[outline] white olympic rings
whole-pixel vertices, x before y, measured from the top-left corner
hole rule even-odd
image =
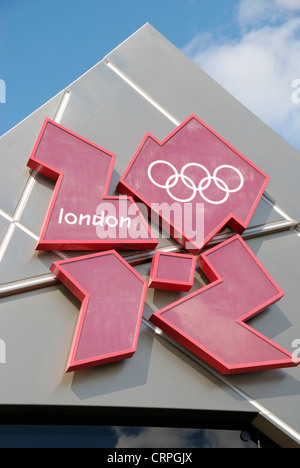
[[[166,189],[167,193],[173,200],[184,203],[192,201],[195,197],[198,191],[200,195],[206,202],[213,204],[222,204],[228,200],[230,193],[238,192],[243,187],[244,181],[243,175],[241,173],[236,167],[224,164],[219,166],[214,170],[213,175],[211,175],[208,169],[200,163],[189,163],[183,166],[179,174],[177,170],[170,162],[163,160],[156,160],[149,165],[148,170],[148,176],[151,182],[156,186],[160,188]],[[155,181],[152,176],[152,168],[158,164],[164,164],[172,168],[174,174],[168,177],[165,184],[161,184]],[[226,168],[230,169],[236,172],[240,178],[240,183],[236,188],[230,189],[225,181],[219,177],[217,175],[220,170]],[[180,178],[184,185],[192,190],[192,195],[185,199],[181,199],[173,195],[170,190],[172,188],[176,185]],[[224,197],[220,200],[216,201],[208,198],[204,195],[203,191],[209,187],[213,181],[218,188],[225,193]],[[197,188],[195,183],[191,178],[184,174],[187,168],[192,166],[201,168],[206,174],[199,183]]]

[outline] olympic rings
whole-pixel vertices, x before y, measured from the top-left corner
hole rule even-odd
[[[176,201],[185,203],[193,200],[198,192],[205,201],[212,204],[223,204],[228,200],[230,193],[238,192],[243,187],[244,181],[242,173],[234,166],[224,164],[219,166],[214,171],[212,176],[208,169],[200,163],[189,163],[183,166],[179,174],[177,170],[170,162],[162,160],[156,160],[149,165],[148,170],[148,176],[151,182],[157,187],[165,189],[171,198]],[[168,177],[165,184],[161,184],[155,181],[152,176],[152,168],[158,164],[164,164],[172,168],[174,174]],[[229,188],[226,182],[217,175],[220,170],[225,168],[231,169],[236,172],[240,178],[240,184],[235,188]],[[181,180],[186,187],[192,190],[192,195],[185,199],[181,199],[173,195],[170,190],[178,183],[179,179]],[[225,193],[224,197],[219,201],[212,200],[206,197],[203,192],[209,187],[210,187],[212,180],[220,190]],[[206,177],[203,177],[200,181],[197,187],[194,181],[185,174],[186,169],[193,166],[201,168],[206,174]]]

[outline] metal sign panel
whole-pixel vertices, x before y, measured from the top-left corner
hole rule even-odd
[[[278,346],[246,324],[245,322],[283,297],[283,292],[267,272],[239,235],[237,235],[201,255],[198,262],[212,284],[200,289],[159,311],[153,314],[150,320],[188,349],[207,362],[223,374],[229,374],[287,367],[294,367],[299,364],[293,358],[292,354]]]
[[[57,277],[82,303],[81,309],[67,367],[67,372],[75,371],[81,369],[91,367],[132,357],[136,350],[143,311],[147,285],[146,281],[126,262],[114,251],[102,253],[56,262],[51,266],[51,270]]]
[[[147,133],[118,185],[119,192],[132,195],[147,205],[152,213],[156,213],[160,219],[171,226],[171,235],[189,251],[196,253],[227,224],[240,234],[245,230],[266,187],[269,177],[265,174],[196,116],[192,115],[161,143],[155,137]],[[199,235],[202,231],[197,219],[203,224],[203,237]]]
[[[240,232],[246,228],[269,180],[267,176],[226,142],[196,116],[192,115],[161,144],[148,133],[118,185],[120,189],[139,198],[151,209],[150,218],[155,211],[171,227],[170,235],[178,240],[189,250],[196,253],[226,224]],[[291,355],[266,339],[249,330],[243,322],[280,298],[282,293],[267,273],[259,274],[263,269],[254,255],[245,255],[243,249],[247,249],[239,237],[234,243],[226,241],[217,247],[217,257],[222,259],[218,264],[222,272],[225,264],[230,263],[230,272],[220,273],[206,263],[202,255],[201,259],[212,285],[195,293],[176,304],[154,314],[150,320],[220,372],[226,374],[296,366]],[[157,246],[157,242],[150,233],[150,228],[140,214],[132,199],[106,196],[115,156],[56,123],[46,119],[28,163],[29,167],[57,182],[52,200],[37,249],[46,250],[106,249],[111,246],[132,248]],[[82,309],[69,360],[67,371],[72,371],[130,357],[134,354],[141,317],[141,294],[144,302],[145,292],[131,287],[135,282],[126,281],[128,274],[121,275],[104,262],[115,255],[97,257],[99,267],[95,268],[95,256],[52,265],[51,270],[82,302]],[[189,256],[188,273],[182,266],[186,257],[177,257],[175,267],[172,256],[157,256],[154,260],[150,280],[150,287],[162,286],[166,289],[187,291],[192,287],[196,257]],[[142,239],[136,240],[136,226],[132,226],[133,218],[127,216],[132,206],[139,225],[142,219],[143,231],[137,230]],[[203,215],[204,238],[199,243],[197,222],[199,209]],[[105,302],[110,295],[113,299],[111,306],[113,312],[105,322]],[[121,296],[128,297],[132,308],[121,314]],[[131,313],[136,317],[125,328],[120,317]],[[110,290],[113,276],[122,277],[123,283]],[[101,295],[95,288],[100,274],[103,290]],[[98,343],[99,328],[92,325],[102,323],[100,346]],[[196,221],[196,239],[190,235]],[[252,273],[250,289],[248,283],[248,271]],[[239,240],[243,250],[235,250]],[[120,206],[123,202],[125,208],[122,217]],[[222,329],[223,341],[219,339],[219,329]],[[180,271],[174,277],[174,268]],[[226,261],[221,258],[226,251]],[[217,315],[221,306],[223,314]],[[202,203],[193,201],[199,197]],[[262,287],[265,295],[259,295]]]
[[[123,249],[148,249],[155,248],[157,241],[153,236],[147,224],[132,199],[127,197],[107,196],[108,189],[116,156],[73,132],[50,120],[46,119],[29,160],[27,166],[57,182],[53,196],[37,248],[39,250],[102,250],[114,248]]]
[[[192,255],[188,255],[156,251],[152,262],[148,286],[151,288],[180,291],[189,291],[193,286],[196,263],[197,257]]]

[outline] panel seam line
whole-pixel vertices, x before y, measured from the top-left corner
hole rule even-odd
[[[178,126],[180,125],[180,122],[174,117],[165,109],[159,104],[150,96],[145,92],[135,83],[122,72],[122,71],[106,58],[105,60],[104,58],[104,63],[116,74],[125,82],[131,87],[148,102],[155,108],[163,115],[175,125]]]

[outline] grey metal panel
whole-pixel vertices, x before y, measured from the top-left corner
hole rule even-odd
[[[225,139],[268,174],[271,178],[267,191],[278,205],[293,218],[300,220],[299,189],[298,179],[300,171],[300,161],[299,152],[291,146],[227,92],[149,24],[147,24],[107,56],[107,59],[180,122],[186,119],[190,114],[195,113]]]
[[[0,199],[0,208],[10,215],[14,214],[15,210],[29,177],[30,170],[26,165],[33,148],[43,122],[46,117],[53,118],[59,105],[63,93],[60,93],[22,122],[10,131],[1,137],[0,142],[0,152],[1,176]]]
[[[36,180],[32,189],[30,195],[24,208],[20,218],[20,222],[26,226],[38,236],[40,235],[46,215],[53,194],[55,183],[51,180],[39,174],[36,175]]]
[[[286,220],[282,214],[278,213],[271,204],[266,201],[266,199],[262,198],[259,203],[249,223],[248,227],[263,226],[269,224],[277,223]]]
[[[113,193],[120,178],[137,149],[147,131],[153,132],[162,139],[174,130],[175,126],[151,105],[140,96],[119,77],[106,66],[102,61],[69,87],[71,97],[60,123],[71,130],[116,155],[116,161],[109,193]]]
[[[300,326],[299,305],[300,301],[299,286],[300,238],[296,232],[291,231],[266,236],[246,241],[251,249],[285,293],[284,297],[276,304],[270,307],[249,322],[256,329],[292,353],[296,349],[292,347],[293,341],[300,338]],[[259,373],[231,376],[230,381],[239,387],[294,430],[300,433],[300,367]]]
[[[0,245],[7,228],[9,224],[9,221],[5,219],[5,218],[0,215]]]
[[[238,412],[253,413],[253,407],[229,388],[167,342],[154,334],[152,330],[142,324],[138,347],[132,359],[66,375],[65,368],[79,310],[79,302],[61,285],[23,294],[2,298],[0,304],[0,338],[6,342],[6,364],[1,367],[0,392],[0,413],[5,410],[5,405],[23,405],[62,406],[80,408],[97,407],[101,409],[117,407],[129,408],[172,409],[175,417],[181,409],[193,410]]]
[[[4,284],[41,275],[49,274],[49,268],[53,261],[60,260],[57,256],[51,252],[39,252],[35,251],[37,241],[24,232],[19,228],[16,225],[14,231],[3,258],[0,264],[0,284]]]

